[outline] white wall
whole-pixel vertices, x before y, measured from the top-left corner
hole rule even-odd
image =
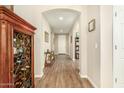
[[[79,21],[80,23],[79,19],[77,19],[72,28],[70,32],[69,33],[69,37],[73,36],[72,37],[72,44],[70,41],[69,44],[70,42],[69,46],[70,50],[69,48],[70,52],[69,53],[71,54],[69,54],[72,60],[75,61],[75,41],[76,33],[80,31],[79,26]]]
[[[51,50],[54,51],[55,49],[54,50],[55,46],[54,48],[55,40],[55,35],[53,31],[51,31]]]
[[[57,56],[58,53],[58,35],[56,33],[54,36],[54,51]]]
[[[89,80],[92,82],[95,87],[100,87],[100,69],[101,71],[100,66],[100,6],[88,6],[87,9],[87,18],[88,16],[87,21],[88,22],[93,19],[95,19],[96,23],[96,27],[94,31],[90,32],[89,33],[87,29],[87,63],[88,61],[87,66],[87,71],[89,72],[87,72]]]
[[[112,41],[112,14],[113,16],[112,10],[112,6],[87,6],[87,21],[88,23],[91,19],[95,18],[96,22],[96,27],[95,31],[91,32],[88,32],[87,30],[87,72],[88,78],[95,87],[112,87],[112,82],[113,78],[112,73]]]
[[[112,29],[112,25],[113,11],[113,7],[111,6],[102,6],[100,7],[100,11],[101,21],[100,19],[101,23],[100,21],[101,27],[100,33],[101,47],[101,54],[100,52],[101,58],[101,87],[107,87],[105,88],[112,87],[113,85],[112,79],[113,81],[112,72],[113,72],[112,69],[112,64],[113,66],[112,61],[112,36],[113,34]]]
[[[70,43],[69,40],[69,34],[66,34],[66,54],[69,55],[69,46],[70,48],[69,43]]]
[[[80,40],[79,45],[80,43],[79,47],[80,45],[80,57],[79,62],[80,68],[79,66],[80,70],[80,76],[83,78],[87,78],[87,6],[82,6],[81,13],[80,18],[79,16],[80,20],[79,18],[80,23],[79,21],[79,27],[80,31],[79,32],[80,36]]]

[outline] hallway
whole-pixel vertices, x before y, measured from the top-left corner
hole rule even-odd
[[[70,56],[64,55],[58,55],[56,58],[56,62],[50,67],[45,68],[43,77],[40,79],[36,78],[38,79],[35,79],[36,86],[35,87],[39,88],[43,87],[41,88],[81,88],[90,87],[88,88],[92,87],[90,83],[89,83],[87,79],[81,79],[78,73],[78,67],[77,69],[78,65],[77,67],[78,63],[77,62],[73,62],[69,57]]]
[[[31,6],[25,5],[20,6],[16,5],[12,6],[13,5],[6,6],[0,5],[0,52],[0,87],[6,87],[27,88],[42,87],[47,88],[51,87],[72,88],[83,88],[88,87],[101,88],[124,87],[124,76],[123,72],[124,62],[124,33],[123,35],[124,27],[124,19],[124,7],[119,6],[105,5],[52,5],[35,5],[37,6],[29,5]],[[13,9],[9,9],[10,6]],[[119,13],[119,16],[116,15]]]

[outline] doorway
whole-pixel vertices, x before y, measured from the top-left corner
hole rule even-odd
[[[59,35],[58,38],[58,54],[66,54],[66,35]]]

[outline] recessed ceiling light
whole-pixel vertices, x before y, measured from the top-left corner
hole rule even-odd
[[[63,16],[62,18],[60,15],[59,20],[63,20]]]

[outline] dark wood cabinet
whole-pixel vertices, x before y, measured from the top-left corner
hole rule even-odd
[[[30,24],[14,13],[6,8],[2,6],[0,6],[0,87],[17,87],[15,88],[26,87],[24,88],[34,87],[34,32],[36,29],[35,27]]]

